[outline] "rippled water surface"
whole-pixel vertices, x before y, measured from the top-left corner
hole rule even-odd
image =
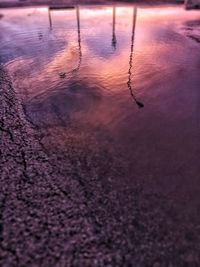
[[[155,181],[164,190],[176,192],[189,192],[197,198],[193,184],[198,184],[200,147],[199,143],[200,103],[200,41],[199,37],[200,27],[200,13],[196,11],[187,12],[180,6],[154,8],[127,6],[81,6],[63,10],[50,10],[46,8],[0,9],[0,61],[5,64],[11,75],[17,92],[21,100],[28,120],[36,126],[43,134],[50,151],[64,151],[70,136],[75,138],[75,145],[79,145],[83,152],[86,146],[105,150],[105,161],[114,160],[121,166],[122,173],[121,180],[116,180],[118,184],[132,184],[138,179],[151,184]]]

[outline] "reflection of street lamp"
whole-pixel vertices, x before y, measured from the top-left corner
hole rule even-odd
[[[74,6],[64,6],[60,5],[62,6],[58,5],[50,5],[48,8],[48,14],[49,22],[50,30],[54,29],[52,27],[51,9],[52,10],[67,10],[74,9]]]
[[[50,30],[52,30],[52,25],[51,12],[49,7],[48,9],[48,14],[49,22]]]
[[[137,104],[139,108],[145,107],[144,106],[144,104],[142,102],[138,101],[133,91],[131,84],[132,69],[133,53],[134,44],[135,30],[136,21],[137,13],[137,8],[134,8],[133,11],[133,24],[132,28],[131,45],[131,51],[129,61],[129,68],[128,75],[129,73],[128,79],[128,83],[127,81],[128,88],[130,91],[131,96],[136,104]]]
[[[116,8],[117,7],[113,6],[113,14],[112,29],[112,45],[115,50],[116,48],[116,43],[117,43],[115,31],[116,16]]]
[[[79,8],[77,5],[76,10],[77,26],[78,39],[78,43],[79,59],[78,65],[74,70],[73,68],[73,72],[78,71],[80,67],[82,58],[81,43],[80,27],[80,15]]]
[[[82,58],[81,43],[80,25],[80,13],[78,5],[76,8],[76,14],[77,26],[78,42],[78,50],[79,58],[78,63],[76,69],[75,67],[72,71],[65,73],[67,72],[63,72],[59,73],[60,78],[65,78],[67,74],[70,74],[76,72],[80,69]]]

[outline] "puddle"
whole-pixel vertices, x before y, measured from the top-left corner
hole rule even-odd
[[[49,151],[65,151],[69,136],[73,136],[82,148],[90,144],[105,149],[113,159],[119,161],[126,174],[115,182],[119,184],[131,184],[138,180],[143,180],[147,185],[151,185],[155,181],[164,191],[169,189],[176,192],[177,186],[181,192],[193,192],[192,184],[198,185],[199,169],[198,165],[200,148],[199,144],[200,100],[200,94],[199,90],[200,80],[199,70],[200,64],[200,52],[198,43],[187,37],[187,30],[183,29],[188,26],[190,31],[194,31],[199,25],[199,11],[193,11],[188,12],[180,7],[138,8],[127,6],[83,6],[65,10],[50,10],[43,8],[3,9],[0,13],[5,17],[0,22],[0,61],[5,64],[11,75],[17,92],[23,104],[27,118],[44,134],[44,141]]]

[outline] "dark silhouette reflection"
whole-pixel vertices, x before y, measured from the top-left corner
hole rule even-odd
[[[48,14],[49,22],[50,30],[54,29],[52,27],[51,9],[52,10],[69,10],[74,9],[74,6],[61,6],[57,5],[59,6],[53,5],[55,6],[50,6],[48,9]]]
[[[117,7],[113,6],[113,14],[112,29],[112,45],[115,50],[116,48],[117,41],[115,31],[116,17],[116,8]]]
[[[80,13],[78,5],[76,8],[77,27],[78,39],[78,47],[79,59],[77,67],[74,70],[73,68],[73,72],[74,72],[78,71],[81,65],[82,57],[81,42],[80,26]]]
[[[52,24],[51,11],[49,7],[48,11],[49,25],[51,31],[52,29]]]
[[[81,42],[80,25],[80,13],[78,5],[76,8],[76,12],[77,26],[78,43],[78,63],[76,68],[75,68],[71,71],[66,73],[66,72],[59,73],[60,78],[65,78],[67,74],[69,74],[77,72],[80,68],[82,60],[82,55]]]
[[[134,40],[135,34],[135,29],[137,13],[137,8],[134,8],[133,11],[133,24],[132,28],[131,45],[131,50],[129,64],[129,68],[128,75],[129,73],[128,80],[127,84],[130,91],[131,96],[136,104],[137,104],[139,108],[143,108],[144,106],[144,104],[142,102],[138,101],[133,91],[131,78],[132,74],[133,56]]]

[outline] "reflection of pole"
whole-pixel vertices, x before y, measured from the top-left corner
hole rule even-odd
[[[132,28],[131,45],[131,50],[129,62],[129,68],[128,75],[129,73],[128,80],[127,84],[130,91],[130,93],[133,99],[138,106],[140,108],[144,107],[144,104],[138,101],[135,95],[134,94],[131,84],[132,82],[131,83],[132,69],[133,53],[134,44],[135,30],[136,22],[137,12],[137,8],[134,8],[133,13],[133,23]]]
[[[77,27],[78,39],[78,43],[79,59],[78,65],[73,71],[73,72],[76,71],[78,71],[80,67],[82,58],[81,43],[80,27],[80,13],[78,5],[76,8]]]
[[[65,78],[68,73],[68,75],[75,72],[76,72],[80,69],[82,58],[81,43],[80,27],[80,15],[79,8],[77,5],[76,10],[76,15],[77,25],[78,41],[78,48],[79,58],[78,62],[77,67],[73,69],[73,70],[66,73],[66,72],[61,73],[59,74],[60,78]]]
[[[116,8],[117,7],[113,6],[113,19],[112,26],[113,24],[112,33],[112,45],[115,50],[116,48],[116,43],[117,43],[115,31],[116,17]]]
[[[50,30],[52,30],[52,24],[51,13],[50,8],[48,8],[48,12],[49,22]]]

